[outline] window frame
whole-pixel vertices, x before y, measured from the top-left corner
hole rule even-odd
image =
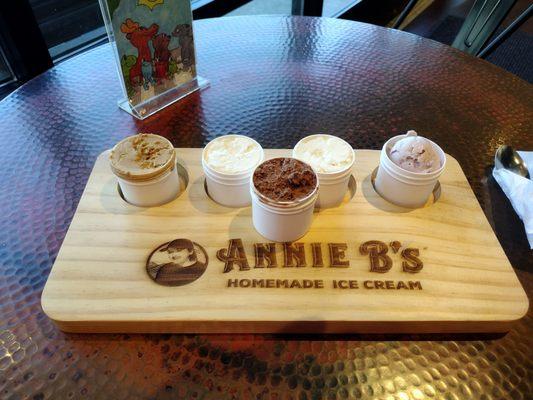
[[[1,63],[6,66],[6,71],[7,73],[5,78],[0,77],[0,88],[3,88],[15,82],[16,82],[16,76],[10,64],[2,47],[0,45],[0,63]]]
[[[107,36],[104,26],[88,32],[78,37],[61,44],[48,48],[35,16],[29,0],[17,0],[15,1],[0,1],[0,46],[13,80],[0,85],[8,84],[13,81],[24,82],[36,76],[62,61],[106,42]],[[192,0],[191,4],[194,20],[217,17],[222,16],[248,3],[253,0]],[[298,15],[321,16],[324,0],[292,0],[292,15]],[[362,0],[354,0],[355,5]]]

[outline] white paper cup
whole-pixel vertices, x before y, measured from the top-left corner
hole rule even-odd
[[[309,164],[314,168],[318,178],[320,187],[317,203],[317,206],[321,208],[330,208],[339,206],[341,204],[348,189],[349,181],[353,171],[353,167],[355,160],[355,154],[351,145],[342,139],[332,135],[319,134],[308,136],[300,140],[293,149],[293,157],[300,159]],[[329,137],[344,143],[351,151],[351,163],[340,170],[332,172],[322,172],[318,170],[307,160],[297,156],[298,149],[305,141],[315,137]]]
[[[176,165],[166,173],[155,179],[147,181],[128,181],[117,177],[124,199],[129,203],[137,206],[148,207],[161,205],[169,202],[176,198],[180,190],[180,181],[176,166]]]
[[[390,202],[403,207],[416,208],[424,206],[443,172],[446,164],[446,157],[444,151],[435,143],[429,140],[440,158],[441,163],[441,167],[435,171],[428,173],[420,173],[408,171],[395,164],[389,157],[389,152],[397,141],[406,137],[408,135],[398,135],[388,140],[384,145],[380,154],[380,162],[375,181],[375,188],[379,195]]]
[[[169,139],[153,134],[138,134],[124,139],[115,145],[110,155],[110,166],[117,178],[124,199],[131,204],[142,207],[158,206],[171,201],[177,196],[180,190],[180,182],[177,170],[175,149]],[[142,144],[146,146],[143,150],[152,150],[155,155],[147,159],[142,152]]]
[[[261,194],[256,188],[252,178],[249,188],[252,201],[252,218],[253,224],[258,233],[269,240],[277,242],[292,242],[300,238],[305,235],[311,226],[313,218],[313,212],[318,195],[318,178],[317,184],[311,193],[305,197],[296,201],[286,202],[277,202]]]
[[[264,159],[264,152],[260,144],[256,141],[245,136],[237,135],[226,135],[217,138],[210,142],[204,149],[202,153],[202,164],[206,182],[207,190],[211,198],[216,202],[224,206],[231,207],[245,207],[251,205],[250,186],[250,182],[252,174],[255,169]],[[225,173],[217,170],[210,166],[206,160],[206,152],[210,144],[218,140],[229,137],[243,137],[253,142],[260,150],[260,156],[259,161],[245,170],[237,173]]]

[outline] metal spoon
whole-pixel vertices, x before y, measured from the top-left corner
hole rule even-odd
[[[515,173],[528,179],[530,179],[530,175],[527,167],[525,162],[520,156],[511,146],[505,145],[501,145],[497,150],[495,156],[495,164],[497,168],[503,168]]]

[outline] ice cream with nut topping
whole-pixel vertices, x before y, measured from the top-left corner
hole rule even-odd
[[[163,204],[175,198],[179,191],[180,184],[176,166],[176,157],[174,147],[168,139],[154,134],[141,133],[124,139],[115,145],[110,154],[110,167],[117,177],[124,199],[134,205],[147,207]]]
[[[113,149],[110,156],[111,167],[116,174],[126,179],[139,180],[147,179],[162,172],[172,166],[172,160],[175,160],[175,154],[173,146],[170,141],[163,137],[157,135],[141,133],[127,138],[118,143]]]

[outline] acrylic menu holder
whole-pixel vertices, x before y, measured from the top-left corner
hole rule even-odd
[[[99,0],[107,32],[113,49],[120,81],[124,96],[118,103],[119,107],[139,119],[145,119],[165,107],[200,89],[208,87],[208,81],[196,74],[196,61],[190,0]]]

